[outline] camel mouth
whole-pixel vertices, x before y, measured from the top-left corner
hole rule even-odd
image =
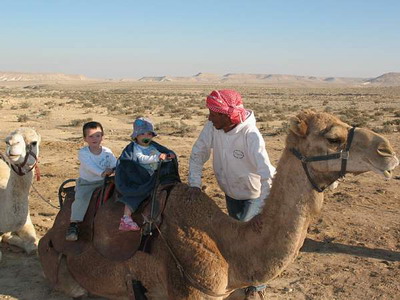
[[[384,180],[389,180],[393,177],[393,173],[394,167],[392,168],[384,169],[384,170],[377,168],[375,168],[374,172],[381,175],[386,179]]]
[[[16,161],[14,160],[18,160],[21,155],[17,155],[9,154],[8,156],[11,160]]]
[[[386,180],[387,179],[391,179],[393,175],[393,174],[392,170],[386,170],[382,172]]]
[[[392,155],[392,159],[389,162],[384,165],[386,166],[375,166],[372,162],[371,160],[367,159],[367,160],[372,168],[371,172],[372,171],[378,174],[383,175],[383,177],[387,180],[391,179],[393,176],[393,170],[399,165],[399,161],[397,157],[393,156]]]

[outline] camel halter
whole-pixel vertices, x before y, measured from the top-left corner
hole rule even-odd
[[[303,156],[297,149],[291,147],[290,151],[301,161],[306,174],[308,179],[315,190],[319,192],[323,192],[326,188],[339,178],[343,178],[346,174],[347,160],[348,162],[350,148],[353,140],[354,132],[356,127],[354,125],[348,132],[348,134],[345,149],[338,152],[326,155],[307,157]],[[338,177],[329,184],[325,186],[321,187],[313,180],[310,173],[308,168],[307,163],[312,162],[321,161],[332,160],[335,159],[341,159],[341,169],[338,175]]]
[[[35,168],[36,173],[36,177],[39,182],[40,178],[40,171],[37,164],[38,164],[38,159],[36,155],[32,150],[32,146],[28,144],[24,161],[20,164],[15,164],[11,163],[9,159],[7,159],[5,155],[3,155],[0,151],[0,156],[2,160],[4,160],[17,175],[22,176],[23,176],[30,172]],[[29,156],[32,156],[35,160],[34,164],[32,166],[28,166],[28,170],[24,170],[24,168],[27,164],[29,157]]]

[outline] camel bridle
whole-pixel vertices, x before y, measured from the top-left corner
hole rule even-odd
[[[7,157],[0,152],[0,156],[11,168],[17,175],[22,176],[23,176],[30,172],[37,166],[38,160],[37,156],[32,150],[32,145],[27,145],[26,152],[24,160],[21,164],[14,164],[8,159],[5,158]],[[30,155],[31,156],[35,159],[35,161],[32,166],[27,165],[28,160]],[[25,166],[29,167],[26,170]]]
[[[308,179],[314,189],[319,192],[322,192],[330,185],[337,180],[344,177],[346,174],[347,163],[349,156],[350,149],[354,136],[355,126],[353,126],[348,132],[347,138],[345,146],[341,151],[326,155],[306,157],[301,154],[297,149],[291,148],[290,150],[301,162]],[[309,171],[307,163],[321,161],[333,160],[334,159],[341,159],[341,169],[336,179],[329,184],[321,187],[313,180]]]

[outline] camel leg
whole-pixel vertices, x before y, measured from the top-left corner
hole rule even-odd
[[[3,240],[7,243],[19,247],[25,250],[25,252],[29,254],[37,250],[38,241],[36,237],[36,233],[29,214],[28,214],[26,222],[23,227],[14,234],[10,232],[3,235]]]
[[[147,291],[144,295],[150,300],[162,300],[169,299],[167,290],[167,283],[166,285],[167,277],[165,267],[158,260],[152,256],[146,253],[138,251],[130,260],[129,266],[143,266],[140,268],[130,268],[131,273],[133,278],[140,281]]]
[[[82,287],[78,284],[78,283],[72,276],[68,269],[66,261],[66,258],[63,256],[60,262],[58,274],[58,282],[55,287],[55,289],[64,293],[68,295],[74,299],[82,299],[83,296],[87,296],[88,292]]]

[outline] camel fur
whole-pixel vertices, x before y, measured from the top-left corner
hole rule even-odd
[[[39,154],[40,135],[34,129],[28,128],[19,128],[7,136],[5,140],[6,144],[6,153],[0,161],[0,241],[2,241],[23,248],[27,253],[31,253],[37,249],[37,240],[35,231],[30,217],[28,200],[30,189],[35,171],[31,168],[37,163],[37,158]],[[20,174],[11,169],[12,165],[17,171],[19,167]],[[24,166],[24,162],[27,155],[29,156]],[[0,250],[0,261],[2,255]],[[32,154],[36,155],[36,159]]]
[[[344,147],[350,126],[330,114],[305,111],[291,119],[291,126],[286,141],[286,145],[278,164],[271,191],[260,214],[248,222],[240,222],[223,213],[211,198],[204,193],[200,193],[196,199],[189,201],[189,187],[185,184],[178,184],[170,193],[164,214],[164,221],[160,229],[163,237],[183,268],[184,277],[180,272],[174,259],[164,240],[160,237],[155,240],[151,255],[140,251],[124,262],[110,261],[101,256],[91,244],[81,255],[68,255],[60,262],[66,264],[68,268],[62,267],[65,272],[58,272],[54,266],[44,265],[44,272],[57,288],[66,291],[81,288],[97,295],[111,299],[128,299],[127,278],[139,280],[147,290],[147,299],[157,300],[171,299],[176,300],[225,299],[233,291],[252,285],[264,284],[279,275],[297,255],[305,239],[308,227],[313,217],[320,212],[323,201],[323,194],[314,190],[306,176],[301,163],[288,149],[295,148],[305,156],[324,155],[338,151]],[[389,177],[391,172],[399,163],[389,142],[383,137],[367,129],[356,128],[347,165],[347,172],[356,174],[372,171]],[[339,159],[310,163],[309,168],[311,175],[317,183],[323,185],[331,183],[342,167]],[[42,261],[59,256],[52,248],[51,235],[46,234],[40,242],[43,249],[39,246],[39,253]],[[71,284],[72,277],[76,280]],[[57,281],[54,274],[58,274]]]

